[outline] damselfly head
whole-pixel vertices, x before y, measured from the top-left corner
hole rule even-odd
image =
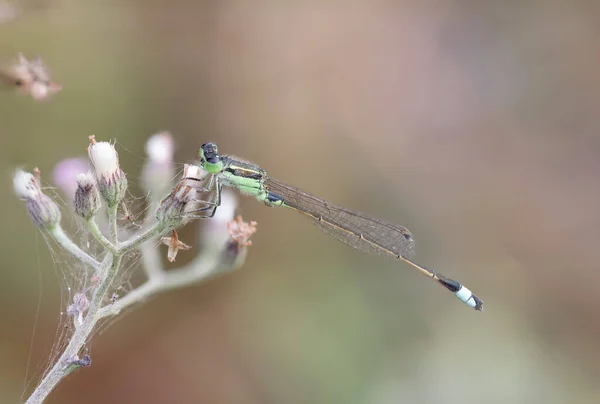
[[[218,149],[215,143],[210,142],[202,145],[200,151],[200,159],[202,163],[208,162],[209,163],[215,164],[220,161],[220,157],[218,154]]]
[[[219,157],[218,150],[216,144],[210,142],[202,145],[200,149],[199,155],[202,167],[209,173],[214,174],[220,173],[224,167],[224,163],[220,156]]]

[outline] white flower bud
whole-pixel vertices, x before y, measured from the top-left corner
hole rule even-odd
[[[171,163],[173,158],[174,148],[174,142],[172,136],[169,132],[161,132],[156,134],[155,134],[149,138],[145,146],[146,152],[150,160],[155,163]]]
[[[88,148],[88,153],[96,171],[96,174],[100,177],[111,177],[119,168],[118,154],[112,144],[108,142],[97,142],[93,140],[92,141]]]
[[[157,197],[164,194],[172,185],[172,179],[174,175],[173,157],[174,143],[172,136],[169,132],[161,132],[150,137],[146,144],[146,151],[148,158],[142,172],[142,183],[144,190],[153,196]]]
[[[124,173],[119,166],[118,154],[113,145],[107,142],[96,142],[92,135],[90,138],[90,144],[88,148],[88,154],[95,170],[97,183],[100,193],[110,207],[117,205],[124,198],[127,187],[127,180]]]
[[[35,225],[41,228],[46,228],[51,227],[59,223],[61,218],[60,210],[55,202],[49,197],[42,192],[38,178],[32,174],[21,170],[17,170],[14,175],[13,182],[15,192],[19,198],[25,201],[28,212]]]
[[[78,187],[75,193],[74,206],[75,204],[75,212],[79,215],[86,219],[89,219],[97,214],[101,207],[101,198],[94,176],[90,173],[79,173],[77,176],[77,183]]]
[[[15,173],[13,179],[13,183],[15,192],[19,198],[24,199],[32,199],[36,198],[41,191],[35,178],[31,173],[18,169]]]

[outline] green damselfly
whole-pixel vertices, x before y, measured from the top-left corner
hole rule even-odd
[[[223,186],[229,186],[254,197],[268,206],[273,207],[280,206],[290,208],[312,219],[321,230],[348,245],[364,252],[385,256],[404,261],[455,294],[462,301],[470,307],[482,311],[483,301],[460,283],[437,272],[412,261],[415,250],[415,242],[410,232],[404,227],[348,209],[330,204],[326,201],[270,177],[258,166],[230,155],[219,155],[216,143],[204,143],[200,150],[200,165],[210,176],[206,190],[215,192],[214,199],[210,201],[202,201],[209,206],[197,210],[203,212],[204,217],[212,217],[221,202],[221,191]],[[201,181],[207,178],[194,178]]]

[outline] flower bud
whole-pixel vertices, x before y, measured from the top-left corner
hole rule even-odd
[[[118,154],[113,145],[107,142],[96,142],[94,136],[90,136],[90,144],[88,148],[88,154],[95,170],[98,188],[101,195],[110,207],[116,206],[123,198],[127,189],[127,180],[125,175],[119,166]]]
[[[79,215],[86,219],[89,219],[96,215],[101,208],[101,197],[93,175],[89,173],[79,173],[77,176],[77,183],[78,187],[75,193],[74,206],[75,204],[75,212]]]
[[[149,158],[143,168],[142,175],[142,186],[149,194],[156,198],[165,193],[172,185],[172,180],[174,176],[173,156],[174,146],[173,138],[169,132],[160,132],[150,137],[146,144],[146,152]]]
[[[65,359],[65,365],[64,374],[67,375],[81,367],[87,367],[91,365],[91,358],[89,354],[85,354],[81,359],[77,354]]]
[[[13,182],[15,192],[19,198],[25,201],[28,212],[34,224],[40,228],[49,228],[55,226],[60,222],[61,216],[60,210],[56,203],[49,197],[43,193],[39,182],[39,178],[30,173],[21,170],[17,170],[14,175]]]
[[[83,324],[83,318],[84,314],[88,309],[90,305],[90,302],[85,293],[76,293],[73,298],[73,303],[67,307],[67,314],[76,318],[79,325]]]
[[[53,172],[53,183],[67,196],[70,201],[72,201],[78,186],[76,179],[79,173],[88,172],[91,167],[87,158],[79,157],[74,158],[68,158],[61,161],[55,165]]]

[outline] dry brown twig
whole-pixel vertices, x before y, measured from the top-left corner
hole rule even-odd
[[[6,86],[16,88],[21,92],[29,95],[37,101],[45,100],[58,92],[63,88],[60,85],[50,80],[49,70],[39,56],[30,61],[20,52],[17,61],[4,70],[0,70],[0,82]]]

